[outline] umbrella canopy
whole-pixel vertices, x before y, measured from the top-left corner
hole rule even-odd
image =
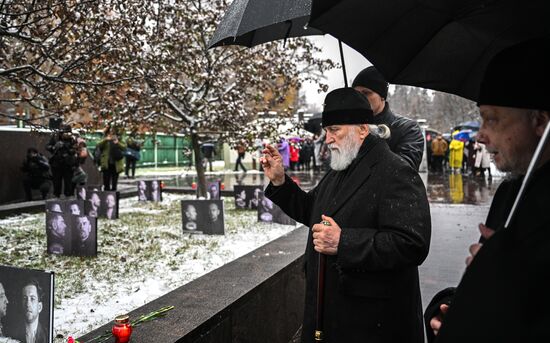
[[[454,128],[456,130],[461,130],[470,129],[475,131],[479,131],[480,127],[480,122],[476,121],[469,121],[461,123]]]
[[[392,83],[422,87],[454,94],[476,101],[480,84],[485,68],[492,57],[503,49],[529,39],[550,33],[550,26],[547,22],[550,12],[550,1],[546,0],[386,0],[313,0],[310,25],[341,40],[361,53]]]
[[[262,43],[294,37],[323,34],[318,30],[307,26],[311,9],[311,0],[235,0],[229,6],[224,16],[218,26],[208,45],[209,48],[224,45],[240,45],[251,47]]]
[[[477,133],[469,129],[466,130],[463,130],[453,134],[453,138],[464,142],[468,141],[474,138],[476,134]]]
[[[321,130],[322,114],[323,113],[315,113],[304,125],[304,129],[314,134],[319,134]]]

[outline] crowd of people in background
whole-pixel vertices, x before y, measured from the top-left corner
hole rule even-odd
[[[87,184],[88,176],[83,167],[89,156],[103,174],[103,190],[117,191],[118,175],[125,170],[126,178],[134,178],[136,163],[140,158],[140,152],[142,141],[138,139],[137,131],[132,131],[126,140],[119,139],[120,132],[110,128],[105,129],[102,139],[97,143],[92,155],[88,150],[86,141],[82,134],[73,131],[70,125],[64,124],[59,129],[54,131],[44,149],[50,156],[45,156],[36,147],[27,148],[27,154],[20,169],[24,173],[23,180],[23,187],[25,191],[25,201],[33,200],[32,190],[39,190],[42,199],[46,199],[50,193],[56,198],[73,196],[76,188]]]
[[[446,140],[441,134],[437,134],[435,138],[427,139],[428,163],[430,171],[437,173],[442,173],[446,170],[452,173],[460,173],[468,176],[485,177],[492,178],[491,169],[491,156],[485,145],[474,137],[468,138],[460,137],[455,131],[450,140]]]

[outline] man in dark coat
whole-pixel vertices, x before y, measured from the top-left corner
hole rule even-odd
[[[53,187],[53,193],[55,197],[59,198],[63,190],[64,197],[69,197],[74,194],[72,180],[74,171],[78,164],[77,153],[77,144],[76,140],[72,134],[70,125],[63,125],[60,131],[54,134],[46,146],[46,150],[52,154],[49,160],[52,175]]]
[[[546,295],[550,286],[550,209],[550,145],[543,146],[541,157],[509,224],[504,227],[538,144],[550,120],[550,103],[548,99],[550,88],[546,79],[549,72],[548,62],[550,54],[544,47],[550,45],[550,38],[546,37],[537,41],[529,41],[505,50],[493,58],[487,69],[481,87],[478,101],[483,122],[477,137],[493,155],[497,168],[511,173],[512,179],[503,182],[495,194],[485,226],[480,223],[481,242],[470,246],[471,255],[467,261],[469,265],[454,295],[452,290],[446,290],[447,294],[439,294],[426,315],[429,335],[437,334],[435,342],[550,342],[550,318],[548,311],[550,300]]]
[[[368,100],[360,93],[349,87],[333,91],[327,95],[322,119],[326,134],[326,142],[332,152],[331,169],[312,191],[306,193],[284,173],[282,158],[275,147],[267,146],[262,161],[265,174],[271,181],[264,193],[289,216],[311,228],[306,250],[306,295],[302,342],[313,342],[315,329],[318,264],[318,252],[325,254],[327,258],[324,286],[324,342],[334,343],[375,342],[415,343],[423,341],[422,310],[417,266],[423,262],[428,253],[431,230],[429,207],[425,188],[416,171],[400,158],[391,152],[383,139],[377,136],[377,126],[368,125],[373,117]]]
[[[21,170],[26,173],[26,174],[23,180],[23,184],[27,201],[32,201],[32,189],[39,189],[41,193],[42,199],[46,199],[50,189],[51,179],[50,166],[46,157],[41,154],[34,148],[29,148],[27,151],[27,156],[22,166]]]
[[[374,116],[372,123],[378,125],[383,124],[388,126],[391,132],[391,136],[387,141],[391,151],[399,155],[417,171],[421,163],[424,150],[424,138],[421,130],[417,122],[399,115],[393,113],[390,109],[389,104],[386,100],[388,91],[388,84],[384,78],[377,70],[374,66],[370,66],[360,72],[353,81],[352,87],[366,96],[371,106]]]

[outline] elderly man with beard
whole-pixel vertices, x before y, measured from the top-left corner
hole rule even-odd
[[[497,169],[511,173],[510,178],[502,182],[494,196],[485,224],[479,224],[481,240],[470,247],[471,256],[467,258],[468,266],[456,290],[452,288],[443,290],[435,296],[425,313],[429,341],[445,343],[453,342],[550,342],[550,299],[548,295],[550,275],[550,148],[549,143],[542,147],[540,160],[533,167],[533,173],[517,206],[514,216],[505,229],[505,225],[537,147],[550,121],[550,87],[548,82],[550,53],[547,48],[550,44],[550,35],[536,40],[526,42],[505,50],[494,57],[487,67],[480,89],[478,104],[483,122],[477,137],[493,155]]]
[[[306,193],[284,173],[282,158],[275,147],[267,146],[261,161],[266,175],[271,181],[264,193],[289,216],[311,228],[306,247],[306,295],[302,342],[314,342],[315,329],[318,264],[318,253],[325,254],[327,259],[324,286],[324,342],[376,342],[415,343],[423,341],[422,309],[418,273],[418,267],[428,255],[431,231],[430,212],[425,188],[416,171],[404,160],[392,153],[380,134],[380,129],[373,125],[373,113],[366,97],[352,88],[332,90],[327,96],[321,122],[326,131],[326,142],[331,150],[331,169],[313,190]]]

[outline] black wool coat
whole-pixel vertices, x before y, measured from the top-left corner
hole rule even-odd
[[[404,159],[413,168],[418,171],[423,157],[425,140],[420,127],[416,121],[396,114],[392,112],[388,102],[386,102],[383,111],[375,116],[373,120],[373,124],[385,124],[390,128],[391,134],[390,138],[387,141],[390,150]]]
[[[550,161],[535,172],[520,203],[515,216],[508,228],[502,229],[521,183],[521,179],[503,183],[495,195],[486,225],[498,231],[485,242],[466,271],[459,285],[435,342],[439,343],[462,342],[474,343],[479,342],[550,342],[550,298],[548,294],[550,287]]]
[[[332,217],[342,230],[337,255],[328,256],[325,276],[324,343],[382,342],[409,343],[423,342],[422,309],[417,266],[423,262],[428,253],[431,231],[430,213],[425,188],[418,174],[403,160],[391,152],[385,142],[369,134],[365,140],[355,161],[345,171],[330,171],[320,182],[316,188],[307,193],[303,191],[287,176],[284,184],[278,187],[268,185],[265,194],[292,218],[310,227],[320,222],[322,214]],[[318,255],[314,250],[310,231],[306,251],[306,295],[302,342],[313,342],[315,326],[318,262]]]

